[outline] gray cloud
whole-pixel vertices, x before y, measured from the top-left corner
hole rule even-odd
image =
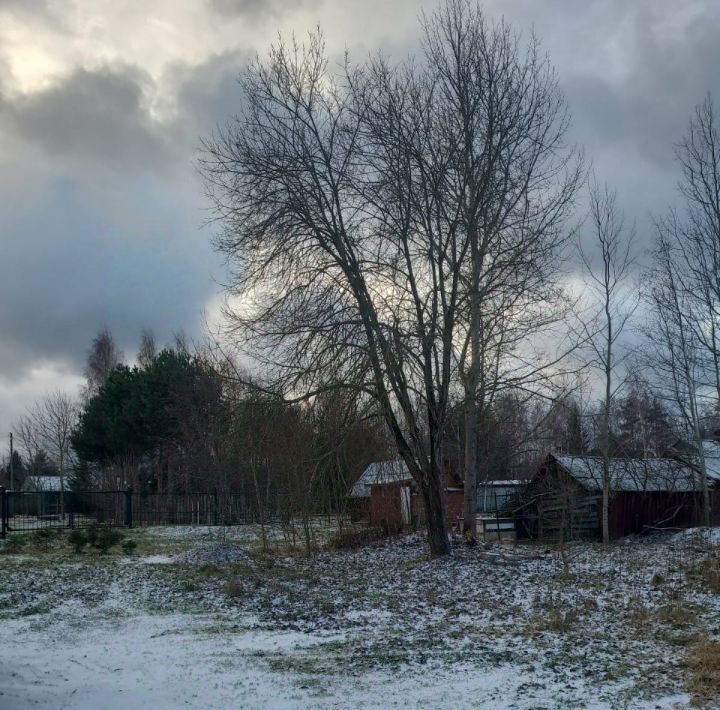
[[[208,6],[215,12],[226,17],[240,17],[253,21],[276,17],[286,12],[290,12],[319,5],[319,0],[208,0]]]
[[[169,341],[173,332],[184,329],[193,337],[201,332],[202,308],[217,289],[212,276],[218,274],[220,263],[211,250],[209,235],[200,228],[203,219],[201,191],[194,174],[193,153],[199,133],[204,132],[212,111],[218,110],[233,82],[230,59],[213,69],[205,66],[182,73],[179,118],[161,124],[152,119],[147,108],[146,92],[154,88],[146,75],[131,66],[114,66],[93,72],[80,70],[50,89],[28,96],[0,99],[0,129],[16,138],[12,142],[15,157],[13,174],[0,174],[0,231],[4,251],[0,264],[0,376],[20,378],[39,360],[64,362],[71,371],[80,372],[88,343],[98,328],[107,324],[127,353],[134,352],[142,328],[153,328],[161,342]]]
[[[243,68],[253,56],[249,51],[233,51],[211,56],[199,66],[191,67],[178,65],[172,68],[169,73],[173,83],[177,85],[178,112],[182,117],[182,125],[192,142],[211,132],[218,123],[222,123],[238,113],[240,109],[241,94],[238,79]]]
[[[152,87],[152,80],[137,68],[129,66],[114,66],[91,71],[79,69],[60,83],[40,92],[0,101],[0,117],[8,128],[30,144],[38,144],[49,156],[70,157],[80,161],[85,170],[88,164],[101,165],[108,169],[136,169],[156,168],[167,163],[171,157],[171,144],[166,128],[155,123],[149,114],[146,95]]]
[[[622,145],[624,151],[630,151],[664,169],[672,169],[674,164],[672,146],[683,134],[693,108],[709,91],[720,95],[720,76],[717,71],[720,61],[720,13],[699,18],[669,34],[664,28],[658,27],[659,15],[645,7],[629,17],[628,43],[631,57],[616,79],[609,71],[604,77],[601,67],[595,76],[571,73],[565,83],[576,116],[577,132],[583,131],[589,140],[599,146],[610,144]]]

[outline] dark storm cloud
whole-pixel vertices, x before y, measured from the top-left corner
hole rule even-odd
[[[36,189],[29,188],[32,207],[18,194],[16,203],[3,210],[0,231],[12,235],[0,264],[3,300],[8,307],[0,309],[3,373],[23,371],[38,357],[66,361],[79,371],[88,342],[98,328],[107,325],[127,352],[133,351],[143,327],[153,328],[162,340],[184,327],[192,332],[198,329],[203,305],[212,289],[211,272],[215,266],[209,246],[193,232],[194,213],[183,205],[194,197],[176,185],[177,192],[164,191],[151,181],[139,180],[132,188],[113,181],[100,185],[58,179]]]
[[[244,50],[213,55],[200,65],[194,67],[180,66],[172,69],[173,82],[178,85],[178,113],[182,115],[184,128],[191,133],[190,139],[195,140],[208,135],[216,127],[239,113],[241,108],[241,92],[238,79],[244,67],[254,55]]]
[[[654,163],[662,170],[674,168],[672,144],[681,138],[694,107],[709,91],[720,97],[720,75],[717,70],[720,63],[720,12],[710,12],[671,32],[657,24],[663,12],[645,8],[630,15],[627,20],[626,60],[615,77],[611,71],[612,49],[607,49],[608,71],[602,72],[602,65],[595,74],[574,74],[569,66],[564,72],[566,78],[564,82],[575,115],[576,133],[601,149],[610,144],[621,145],[623,150],[637,154],[642,159]]]
[[[88,343],[99,327],[108,326],[128,355],[134,352],[142,328],[152,328],[161,342],[167,342],[177,330],[185,329],[191,337],[201,333],[202,309],[217,288],[213,280],[220,266],[210,247],[209,234],[200,229],[203,219],[201,192],[192,166],[198,137],[210,129],[212,112],[229,109],[238,67],[234,58],[217,58],[212,62],[180,73],[178,118],[159,124],[148,113],[146,95],[153,88],[149,79],[135,68],[115,66],[96,71],[78,71],[51,88],[32,95],[0,99],[0,129],[11,141],[16,154],[14,173],[0,178],[3,207],[0,214],[3,254],[0,265],[0,357],[2,376],[18,378],[40,359],[66,362],[74,372],[80,372]]]
[[[107,169],[154,169],[167,164],[171,157],[171,145],[166,127],[157,124],[149,115],[146,97],[152,85],[151,79],[137,68],[126,66],[114,66],[92,71],[79,69],[60,83],[45,90],[13,99],[0,100],[0,118],[7,127],[28,143],[40,146],[49,156],[75,159],[83,164],[101,164]]]
[[[206,230],[199,228],[205,217],[201,186],[193,169],[200,139],[239,111],[241,98],[236,79],[247,58],[262,48],[245,44],[240,50],[214,54],[195,67],[175,62],[154,78],[130,63],[76,70],[50,87],[29,95],[11,93],[9,71],[0,71],[0,141],[12,154],[0,155],[0,235],[4,252],[0,262],[0,376],[20,376],[40,359],[62,361],[80,373],[87,344],[98,328],[107,325],[130,355],[143,328],[153,328],[162,342],[181,328],[200,334],[200,311],[217,288],[212,277],[223,279]],[[695,19],[676,23],[685,3],[547,0],[488,0],[488,14],[498,19],[501,14],[525,34],[533,24],[557,67],[574,119],[571,139],[584,145],[601,178],[616,186],[629,219],[663,208],[673,199],[677,170],[671,146],[682,136],[695,103],[710,89],[720,101],[720,12],[717,5],[696,5]],[[217,22],[255,23],[310,9],[307,19],[294,24],[299,34],[315,23],[316,0],[205,0]],[[0,0],[0,8],[28,18],[32,10],[43,23],[54,5],[35,0]],[[176,109],[155,115],[150,104],[160,92]],[[338,43],[362,41],[325,26]],[[648,244],[650,232],[641,225],[641,236]]]

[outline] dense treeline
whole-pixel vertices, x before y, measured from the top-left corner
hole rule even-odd
[[[244,494],[247,506],[255,511],[299,513],[306,511],[340,511],[344,507],[347,489],[370,461],[390,455],[378,419],[364,418],[356,403],[321,395],[311,403],[293,404],[258,387],[239,383],[236,376],[205,351],[190,352],[185,343],[140,356],[136,365],[113,364],[94,387],[87,390],[70,440],[76,460],[73,482],[75,488],[113,489],[130,486],[141,492],[178,493],[211,492],[236,492]],[[92,347],[89,360],[96,359]]]

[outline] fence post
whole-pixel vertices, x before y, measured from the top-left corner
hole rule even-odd
[[[217,526],[219,525],[219,500],[218,491],[217,487],[214,487],[213,492],[214,514],[214,525]]]
[[[0,538],[4,539],[6,537],[8,525],[8,512],[7,493],[5,487],[0,487]]]
[[[132,505],[133,489],[132,487],[128,487],[125,492],[125,526],[129,528],[133,528],[133,510]]]

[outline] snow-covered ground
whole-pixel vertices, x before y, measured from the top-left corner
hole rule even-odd
[[[714,585],[719,537],[691,533],[606,547],[590,544],[571,545],[565,551],[535,546],[482,549],[457,546],[451,559],[431,560],[417,535],[350,552],[323,552],[310,559],[294,554],[261,555],[247,531],[235,530],[219,539],[215,530],[167,528],[132,532],[139,544],[137,556],[73,554],[57,540],[50,551],[25,550],[19,555],[0,555],[0,709],[34,708],[308,708],[450,707],[455,708],[680,708],[691,703],[684,657],[698,638],[716,638],[720,631],[720,598]],[[713,697],[704,696],[702,707],[713,707]]]

